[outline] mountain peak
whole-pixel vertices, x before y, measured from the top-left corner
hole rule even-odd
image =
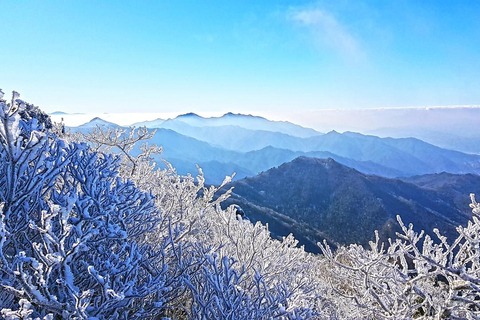
[[[98,126],[105,127],[116,127],[117,125],[117,124],[104,120],[99,117],[95,117],[88,122],[77,127],[82,128],[94,128]]]
[[[335,130],[332,130],[328,132],[327,135],[341,135],[341,133],[340,133]]]
[[[238,113],[228,112],[219,118],[226,117],[242,117],[255,118],[266,119],[264,118],[259,116],[255,116],[250,114],[244,114]]]
[[[183,114],[177,116],[177,118],[204,118],[195,113],[191,112]]]
[[[296,183],[305,184],[309,183],[301,181],[307,177],[321,177],[336,180],[348,179],[354,177],[354,179],[365,178],[368,176],[350,167],[348,167],[338,162],[331,158],[319,158],[304,156],[299,156],[293,160],[285,163],[275,168],[270,169],[263,173],[264,176],[283,178],[288,177]],[[255,179],[259,176],[251,178]]]
[[[332,165],[332,164],[347,168],[349,168],[339,163],[332,158],[331,157],[325,158],[319,158],[304,156],[300,156],[296,158],[290,162],[295,164],[316,165],[324,165],[322,166],[328,165]]]

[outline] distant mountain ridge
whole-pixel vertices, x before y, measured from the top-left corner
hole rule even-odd
[[[159,119],[151,121],[146,121],[133,124],[136,126],[140,125],[149,128],[167,128],[165,125],[171,126],[168,128],[175,130],[175,126],[186,124],[193,127],[216,127],[231,126],[238,127],[250,130],[259,130],[283,133],[286,134],[297,137],[310,137],[322,134],[310,128],[306,128],[286,121],[274,121],[258,116],[239,114],[235,114],[230,112],[218,117],[205,118],[194,113],[189,113],[177,116],[176,118],[164,120]]]
[[[167,120],[162,125],[167,128],[208,143],[213,146],[241,152],[247,152],[261,150],[270,146],[279,149],[283,149],[307,155],[311,152],[329,152],[336,155],[336,159],[340,157],[357,161],[374,163],[381,167],[389,170],[372,170],[366,171],[353,163],[352,166],[367,173],[376,173],[390,177],[397,176],[407,176],[440,172],[445,171],[455,173],[480,173],[480,158],[475,155],[468,155],[455,151],[439,148],[414,138],[404,138],[400,139],[382,138],[350,132],[340,133],[335,131],[305,138],[296,137],[276,132],[271,132],[264,130],[251,130],[232,126],[204,127],[195,127],[181,121]],[[187,114],[182,117],[196,119],[190,123],[205,119],[193,114]],[[291,161],[291,157],[285,156],[285,161]],[[254,172],[254,168],[248,168]]]
[[[93,129],[99,126],[100,127],[119,127],[117,124],[110,122],[100,118],[101,117],[96,117],[94,118],[88,122],[81,125],[76,128],[81,129]]]
[[[428,129],[405,127],[399,128],[381,128],[374,130],[370,130],[368,134],[384,137],[400,138],[409,137],[413,137],[437,146],[448,149],[455,150],[466,153],[476,154],[480,154],[480,131],[476,133],[472,132],[464,132],[460,130],[454,133],[441,131],[441,127],[436,130]]]
[[[468,106],[440,106],[393,108],[341,109],[321,109],[309,111],[304,111],[298,114],[292,113],[292,119],[311,127],[320,132],[328,132],[334,130],[341,132],[351,131],[366,134],[371,134],[382,137],[403,138],[414,137],[443,148],[469,153],[480,154],[480,136],[478,128],[480,127],[480,105],[472,105]],[[147,120],[162,118],[155,124],[150,124],[154,127],[172,115],[163,113],[146,113],[143,119],[140,113],[124,115],[117,113],[104,114],[99,112],[89,118],[99,116],[107,120],[128,125],[135,122],[144,125],[151,126]],[[78,120],[79,118],[87,120],[87,114],[75,114],[65,113],[60,110],[50,114],[53,120],[58,122],[62,117],[67,125],[74,126],[81,124]],[[271,131],[269,127],[254,128]],[[294,136],[293,132],[282,132]]]
[[[159,128],[151,142],[164,146],[164,154],[155,158],[158,162],[162,156],[176,166],[179,173],[185,174],[189,172],[195,175],[197,172],[195,164],[209,169],[204,171],[208,183],[217,184],[221,183],[226,175],[237,173],[236,179],[252,176],[303,155],[311,157],[330,157],[341,163],[365,173],[391,177],[402,177],[443,172],[458,173],[480,173],[480,156],[440,148],[413,138],[393,139],[359,134],[351,132],[339,133],[335,131],[306,138],[296,137],[282,133],[263,130],[252,130],[228,125],[213,127],[195,127],[182,121],[174,120],[165,120],[163,128]],[[117,126],[110,122],[97,118],[72,130],[90,130],[98,125],[103,126]],[[199,115],[188,114],[181,117],[201,120]],[[249,115],[248,119],[257,119]]]
[[[333,131],[326,134],[319,134],[314,136],[303,138],[282,133],[263,130],[253,130],[231,126],[205,127],[194,127],[189,124],[171,120],[163,122],[163,127],[171,129],[185,135],[190,136],[215,146],[240,152],[249,152],[263,149],[270,146],[280,149],[284,149],[302,153],[315,152],[329,152],[337,156],[363,162],[371,162],[397,173],[395,176],[407,176],[440,172],[445,171],[455,173],[480,173],[480,157],[440,148],[414,138],[404,138],[400,139],[382,138],[350,132],[340,133]],[[192,123],[205,118],[192,114],[187,114],[182,117],[195,119]],[[394,176],[391,173],[386,176]],[[367,173],[375,173],[371,171]]]

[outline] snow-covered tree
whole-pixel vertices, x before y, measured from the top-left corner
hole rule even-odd
[[[479,217],[480,207],[472,194],[472,207],[474,215],[466,227],[457,227],[458,237],[449,243],[439,230],[434,230],[437,237],[436,241],[422,232],[415,232],[412,225],[405,226],[401,219],[397,217],[403,232],[395,240],[390,242],[387,248],[379,242],[378,233],[375,241],[370,242],[370,249],[365,249],[357,245],[340,248],[334,253],[326,243],[320,245],[324,254],[329,261],[332,278],[331,283],[339,298],[350,300],[356,308],[350,313],[355,316],[382,319],[480,319],[480,222]]]
[[[150,316],[162,308],[169,290],[163,285],[165,281],[165,269],[154,259],[162,254],[134,240],[145,238],[147,231],[152,229],[157,220],[157,210],[152,196],[139,190],[131,182],[117,177],[119,159],[111,155],[91,152],[86,144],[66,144],[49,131],[51,124],[42,117],[38,118],[38,108],[21,101],[15,91],[11,103],[0,100],[0,200],[1,204],[0,223],[0,303],[4,317],[27,313],[32,316],[85,319],[89,318],[112,319]]]
[[[233,258],[222,257],[221,261],[215,253],[213,254],[205,256],[205,261],[201,270],[193,275],[196,279],[188,282],[195,297],[192,303],[192,315],[194,319],[271,319],[275,318],[292,319],[304,319],[312,316],[312,310],[308,308],[288,308],[290,298],[292,294],[284,284],[273,290],[258,272],[252,277],[246,276],[246,270],[244,266],[240,270],[233,267],[236,262]]]

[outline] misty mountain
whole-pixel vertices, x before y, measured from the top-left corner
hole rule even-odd
[[[414,138],[403,138],[399,139],[383,138],[351,132],[339,133],[335,131],[306,138],[301,138],[277,132],[271,132],[263,130],[250,130],[236,126],[200,127],[195,127],[181,121],[167,120],[162,125],[183,134],[208,143],[217,147],[240,152],[256,151],[270,146],[295,152],[295,156],[304,155],[317,157],[309,152],[328,152],[337,156],[332,158],[349,159],[365,163],[378,165],[379,169],[375,171],[371,165],[368,170],[357,164],[349,163],[347,164],[363,172],[384,175],[389,177],[436,173],[445,171],[455,173],[480,173],[480,156],[466,154],[456,151],[444,149]],[[198,118],[205,119],[193,114],[186,114],[180,118],[195,119],[192,123],[199,124]],[[250,164],[243,162],[242,166],[254,172],[264,171],[264,168],[258,169]],[[284,156],[285,161],[293,160],[293,156]],[[331,156],[319,154],[319,157]],[[340,163],[348,163],[339,159]]]
[[[246,129],[239,126],[230,125],[218,126],[195,127],[179,121],[167,120],[160,127],[173,130],[184,135],[193,137],[199,140],[205,141],[212,145],[231,150],[242,152],[247,152],[261,149],[270,146],[282,149],[296,150],[298,146],[304,143],[304,139],[283,133],[263,130],[256,130]]]
[[[160,128],[161,126],[166,120],[159,118],[158,119],[139,122],[132,124],[132,126],[139,127],[156,128]]]
[[[381,138],[374,136],[363,135],[358,133],[346,132],[342,134],[333,131],[324,135],[316,137],[308,138],[310,142],[309,149],[303,151],[328,151],[340,156],[360,161],[370,161],[395,170],[402,172],[401,176],[409,176],[413,175],[444,172],[443,171],[454,173],[480,173],[480,156],[467,154],[434,146],[420,140],[412,138],[392,139],[394,138]]]
[[[172,130],[159,128],[149,141],[149,144],[156,144],[164,148],[162,155],[166,158],[177,158],[194,163],[199,162],[216,160],[222,162],[229,162],[231,158],[239,157],[241,153],[238,153],[223,149],[214,147],[207,143],[178,133]],[[77,127],[72,127],[71,130],[75,132],[80,131],[82,132],[89,131],[97,127],[103,128],[106,127],[119,127],[125,129],[128,133],[129,128],[122,127],[99,118],[95,118],[88,122]]]
[[[330,152],[326,151],[302,152],[276,148],[272,147],[267,147],[260,150],[252,151],[244,153],[242,157],[235,159],[235,163],[243,167],[251,168],[254,172],[258,173],[291,161],[300,156],[303,156],[319,158],[331,158],[342,164],[356,169],[364,173],[370,174],[374,174],[389,177],[396,177],[402,174],[402,172],[368,161],[359,161],[339,156]]]
[[[351,166],[365,173],[371,173],[394,177],[443,172],[462,173],[480,173],[480,157],[437,147],[414,138],[408,138],[396,139],[379,137],[350,132],[340,133],[333,131],[326,134],[305,138],[296,137],[277,132],[270,132],[263,130],[252,130],[231,126],[205,127],[195,127],[182,122],[166,120],[162,125],[182,134],[193,137],[217,147],[242,152],[258,151],[269,146],[292,151],[289,156],[285,155],[276,158],[283,158],[284,162],[293,160],[295,156],[304,155],[318,157],[332,156],[323,154],[315,155],[310,152],[327,152],[335,155],[334,159]],[[265,170],[265,166],[261,167],[244,160],[240,165],[254,172],[259,172]],[[367,170],[364,165],[360,166],[356,163],[346,163],[345,159],[351,159],[369,165]],[[198,116],[190,114],[183,117],[197,119]],[[377,170],[373,168],[375,164],[379,166]],[[275,161],[275,165],[281,164]],[[267,158],[266,161],[273,162]]]
[[[154,144],[161,145],[163,149],[162,154],[152,156],[158,164],[164,159],[170,162],[176,169],[178,173],[183,174],[190,173],[195,176],[199,173],[195,165],[197,164],[203,169],[207,183],[220,184],[226,175],[237,174],[237,179],[255,175],[256,172],[236,164],[233,160],[243,157],[241,153],[236,152],[215,147],[205,142],[197,140],[193,138],[182,135],[172,130],[164,129],[158,129],[150,141],[148,142]]]
[[[233,193],[227,204],[239,204],[251,220],[269,224],[270,231],[277,236],[284,236],[291,232],[312,252],[319,252],[315,242],[325,239],[334,244],[342,244],[359,243],[365,245],[373,238],[374,230],[378,230],[383,241],[390,237],[394,237],[399,228],[396,218],[397,213],[405,223],[413,223],[417,231],[423,229],[431,235],[433,228],[439,228],[448,237],[452,238],[456,233],[455,228],[460,224],[464,224],[471,215],[468,206],[463,206],[464,200],[468,201],[468,193],[464,194],[460,203],[455,194],[449,191],[459,187],[455,185],[444,184],[446,189],[442,191],[434,188],[422,187],[411,182],[363,174],[356,170],[345,166],[331,159],[322,159],[299,157],[292,161],[253,177],[234,182],[230,185],[234,187]],[[475,183],[467,187],[480,191],[480,176]],[[462,185],[460,177],[457,184]]]
[[[220,184],[226,176],[236,172],[235,180],[253,176],[261,172],[290,161],[300,156],[321,157],[330,157],[341,163],[355,168],[365,173],[376,174],[392,177],[400,175],[401,172],[380,165],[369,161],[358,161],[342,157],[329,152],[295,152],[290,150],[268,147],[258,150],[244,153],[227,150],[213,146],[205,142],[179,134],[172,130],[162,129],[158,129],[150,142],[163,146],[163,154],[153,156],[157,162],[163,158],[170,162],[174,165],[178,172],[183,174],[190,173],[195,176],[198,172],[195,165],[196,163],[203,169],[207,183]]]
[[[220,184],[225,176],[237,172],[236,179],[254,175],[302,156],[325,158],[330,157],[341,163],[365,173],[391,177],[401,177],[442,172],[459,173],[480,173],[480,156],[443,149],[413,138],[394,139],[390,138],[382,138],[350,132],[340,133],[333,131],[326,134],[305,138],[294,137],[283,133],[246,129],[229,125],[214,127],[195,127],[182,121],[166,120],[164,124],[177,130],[159,128],[150,142],[163,146],[164,153],[154,160],[166,159],[176,166],[179,173],[184,174],[188,173],[197,174],[195,164],[209,169],[205,171],[207,183]],[[73,130],[90,130],[98,125],[102,127],[116,125],[98,118]],[[188,114],[179,117],[196,119],[200,116]]]
[[[155,161],[162,166],[162,159],[169,161],[176,169],[178,173],[183,174],[190,173],[194,175],[198,174],[196,163],[203,169],[208,184],[220,184],[226,176],[236,172],[235,180],[256,175],[261,172],[290,161],[302,155],[313,157],[330,157],[344,164],[366,173],[377,174],[392,177],[402,175],[400,171],[385,167],[369,161],[358,161],[339,156],[332,153],[323,151],[315,152],[302,152],[276,148],[269,146],[262,149],[243,153],[217,147],[203,141],[183,135],[171,130],[159,128],[149,143],[163,146],[163,154],[153,156]],[[87,132],[98,126],[103,127],[118,127],[117,125],[99,118],[95,118],[91,121],[78,127],[71,128],[75,131]],[[269,132],[242,129],[247,131],[261,134]],[[278,133],[271,133],[275,135],[297,138]],[[139,153],[138,147],[133,153]]]
[[[461,131],[453,133],[449,133],[441,131],[424,129],[420,128],[403,127],[401,128],[382,128],[370,131],[367,133],[382,137],[403,138],[414,137],[421,140],[439,147],[462,152],[467,153],[480,154],[480,135],[477,133],[470,135]]]
[[[172,129],[176,131],[184,124],[194,127],[213,127],[232,126],[252,130],[259,130],[282,133],[296,137],[310,137],[322,134],[312,129],[303,127],[286,121],[272,121],[262,117],[250,115],[227,113],[222,116],[205,118],[194,113],[187,113],[165,121],[159,119],[149,122],[148,121],[134,124],[144,126],[148,128],[156,128],[160,127]]]
[[[98,127],[104,128],[115,127],[119,127],[117,124],[104,120],[98,117],[94,118],[88,122],[76,127],[76,130],[91,130]]]
[[[310,112],[305,122],[315,126],[321,132],[336,130],[340,132],[348,131],[357,132],[383,137],[402,138],[414,137],[437,146],[448,149],[469,153],[480,154],[480,136],[478,132],[480,113],[480,106],[460,106],[450,107],[441,107],[387,108],[359,109],[341,109],[319,110]],[[231,125],[253,130],[260,130],[283,133],[298,137],[309,137],[318,135],[318,132],[307,129],[300,134],[286,129],[271,128],[267,126],[268,122],[265,118],[228,113],[221,117],[206,118],[190,113],[171,120],[198,127]],[[51,114],[53,121],[60,121],[60,118],[64,118],[67,124],[72,121],[78,123],[77,117],[84,118],[88,116],[84,114],[69,114],[59,111]],[[150,128],[158,127],[166,120],[159,119],[137,123],[137,127],[145,125]],[[172,127],[168,128],[183,134],[204,140],[193,135],[178,131]],[[119,117],[107,114],[103,116],[119,119]],[[272,121],[273,125],[278,125],[283,123]],[[241,125],[240,119],[248,120]],[[258,148],[244,151],[258,150],[262,147]],[[296,151],[312,151],[300,149]],[[280,149],[285,147],[277,145]]]

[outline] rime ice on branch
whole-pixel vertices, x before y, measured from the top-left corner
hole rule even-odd
[[[37,108],[20,100],[18,94],[14,92],[11,103],[0,101],[0,199],[2,206],[0,216],[0,258],[1,288],[0,301],[3,316],[11,315],[20,306],[19,310],[28,309],[32,317],[54,317],[86,319],[94,317],[101,318],[131,317],[151,314],[162,302],[163,285],[165,276],[160,267],[151,265],[157,253],[151,252],[148,246],[138,244],[134,240],[142,237],[157,221],[157,213],[152,196],[142,192],[131,183],[117,177],[118,159],[110,155],[91,152],[87,144],[75,144],[67,145],[50,132],[51,123],[49,118]]]

